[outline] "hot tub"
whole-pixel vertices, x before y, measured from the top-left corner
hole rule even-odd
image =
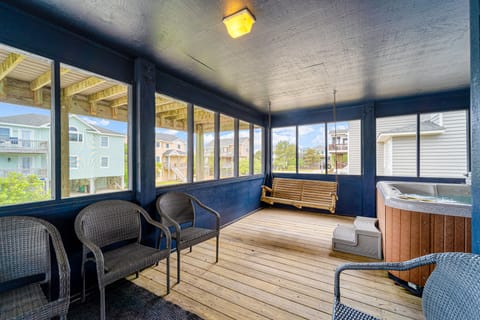
[[[470,186],[462,184],[446,184],[382,181],[377,184],[377,215],[382,236],[383,252],[384,260],[388,262],[403,261],[434,252],[471,252],[471,213]],[[397,281],[407,285],[415,290],[421,290],[434,266],[424,266],[413,270],[402,272],[390,272],[391,276]]]
[[[382,181],[377,184],[377,188],[382,194],[386,205],[401,209],[427,213],[433,213],[443,215],[466,217],[471,217],[471,199],[470,186],[463,184],[440,184],[426,183],[404,182],[392,182]]]

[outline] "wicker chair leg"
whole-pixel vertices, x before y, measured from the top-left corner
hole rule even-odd
[[[166,274],[167,280],[166,278],[167,292],[167,296],[170,292],[170,258],[169,255],[166,259]]]
[[[192,251],[192,246],[190,246],[190,254]]]
[[[105,288],[101,288],[100,291],[100,318],[101,320],[105,320],[106,319],[105,296]]]
[[[85,266],[83,262],[82,265],[81,270],[82,284],[81,301],[83,304],[85,301],[85,281],[86,283],[85,276]]]
[[[136,279],[140,278],[139,277],[139,272],[138,271],[134,274],[136,275]]]
[[[219,235],[217,235],[216,240],[216,263],[218,263],[219,253]]]
[[[180,251],[177,247],[177,283],[180,283]]]

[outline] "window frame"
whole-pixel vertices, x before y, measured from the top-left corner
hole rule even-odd
[[[109,148],[110,146],[110,137],[105,135],[101,135],[100,138],[100,147],[103,148]],[[106,139],[106,145],[103,145],[103,141],[105,141],[102,139]]]
[[[62,145],[66,141],[67,144],[75,143],[80,144],[90,144],[91,137],[89,128],[77,123],[66,128],[62,118],[63,115],[61,109],[62,94],[63,68],[64,66],[96,76],[100,78],[109,77],[113,82],[117,82],[128,87],[128,91],[127,95],[128,99],[128,132],[125,134],[126,144],[128,144],[128,165],[127,163],[129,177],[128,182],[128,187],[122,190],[113,191],[108,193],[110,195],[117,193],[128,192],[134,194],[135,182],[137,173],[132,162],[141,160],[132,158],[137,153],[130,148],[135,148],[138,142],[133,140],[140,130],[137,124],[132,122],[136,106],[132,106],[133,104],[132,94],[133,90],[133,81],[128,81],[128,77],[124,79],[116,79],[115,74],[110,76],[103,74],[102,69],[90,70],[88,66],[80,65],[74,62],[71,65],[68,59],[39,57],[44,60],[49,60],[51,75],[51,97],[52,103],[49,109],[51,117],[49,127],[50,132],[49,137],[50,145],[47,164],[48,169],[52,178],[51,187],[49,192],[51,197],[48,202],[53,201],[56,203],[69,203],[75,197],[62,195],[60,186],[62,185],[62,170],[78,170],[82,168],[81,161],[85,161],[85,166],[89,160],[85,159],[83,153],[77,150],[71,145],[69,149],[72,154],[68,154],[65,158],[61,153]],[[237,172],[232,176],[221,179],[237,179],[255,175],[263,175],[265,170],[265,166],[264,162],[266,149],[265,146],[265,128],[263,124],[258,126],[262,133],[262,140],[261,157],[262,155],[261,172],[254,173],[252,168],[247,176],[239,176],[238,171],[238,142],[233,143],[237,149],[234,155],[234,163],[237,167]],[[187,153],[189,158],[189,171],[193,166],[193,155],[190,144],[177,144],[176,149]],[[98,147],[105,148],[111,148],[110,137],[101,135]],[[247,146],[245,152],[249,153],[250,162],[249,166],[253,168],[254,148]],[[243,118],[241,118],[227,110],[226,116],[231,117],[235,123]],[[217,115],[221,114],[217,108],[208,107],[201,107]],[[5,127],[4,133],[8,133],[10,140],[12,137],[12,128]],[[217,123],[213,133],[216,137],[215,140],[218,140],[219,127]],[[95,105],[90,105],[92,117],[97,115]],[[187,102],[189,106],[189,114],[193,116],[193,103]],[[209,181],[218,182],[220,179],[218,176],[211,180],[197,181],[200,182]],[[233,130],[233,134],[238,136],[238,123]],[[251,122],[243,119],[252,127],[257,126],[256,122]],[[100,166],[104,168],[110,167],[110,157],[102,157],[108,159],[108,166]],[[65,115],[77,114],[73,111],[67,111]],[[218,168],[219,159],[214,157],[215,164]],[[188,133],[189,135],[193,134],[191,124]],[[168,144],[173,150],[176,143]],[[21,52],[21,49],[13,48],[14,52],[18,51]],[[191,184],[195,182],[190,179],[187,183]],[[95,196],[97,194],[88,194],[87,197]],[[35,56],[34,53],[26,52],[30,55]],[[253,135],[249,137],[253,142]],[[99,114],[104,111],[99,109]],[[79,115],[85,115],[79,111]],[[116,116],[112,114],[113,120]],[[63,162],[65,168],[61,167]],[[68,138],[65,133],[67,130]],[[70,175],[70,180],[73,179]]]
[[[298,125],[291,125],[287,126],[283,126],[272,128],[271,141],[271,156],[270,154],[271,162],[271,169],[272,173],[283,174],[298,174]],[[274,171],[274,163],[273,165],[274,159],[274,146],[273,141],[274,129],[286,129],[289,128],[293,128],[294,132],[295,148],[295,170],[293,173],[292,171]],[[287,170],[288,170],[288,159],[287,161]],[[280,141],[278,142],[282,142],[284,141]],[[289,143],[288,141],[285,142]]]
[[[446,180],[457,179],[464,179],[461,177],[436,177],[421,175],[421,116],[425,114],[439,113],[442,114],[442,119],[444,113],[452,112],[457,111],[461,111],[465,112],[466,116],[466,122],[465,126],[466,134],[466,164],[467,172],[471,172],[470,147],[470,131],[471,133],[470,124],[470,113],[468,107],[460,108],[440,110],[428,110],[415,112],[411,113],[388,115],[377,116],[375,119],[375,128],[377,128],[377,120],[382,118],[386,118],[406,116],[416,116],[416,129],[415,133],[416,139],[416,162],[415,175],[408,176],[392,175],[380,175],[376,174],[376,177],[387,178],[393,178],[428,179],[442,179]],[[377,163],[377,157],[375,157]]]
[[[69,126],[69,132],[68,130],[69,138],[69,142],[82,143],[84,142],[84,136],[83,132],[79,132],[81,131],[75,126]],[[75,135],[76,135],[76,140],[71,140],[72,134]],[[74,127],[75,131],[71,130],[72,127],[73,129]],[[80,138],[81,136],[81,140]]]
[[[271,170],[273,174],[297,175],[302,174],[309,175],[332,176],[362,176],[363,168],[362,152],[363,146],[363,136],[362,132],[363,120],[358,118],[347,119],[349,120],[326,121],[311,123],[301,124],[280,126],[271,128],[272,132],[271,137]],[[328,161],[329,157],[328,146],[328,125],[331,124],[343,122],[350,122],[353,121],[359,121],[360,129],[359,135],[360,147],[360,174],[352,174],[328,173]],[[309,125],[324,125],[325,131],[325,144],[324,148],[325,160],[325,171],[322,173],[316,173],[300,172],[299,165],[299,127]],[[273,154],[274,150],[273,141],[273,130],[279,128],[291,128],[295,128],[296,135],[295,136],[295,140],[296,168],[295,172],[285,171],[274,171],[273,167]]]
[[[72,170],[72,169],[74,170],[78,170],[80,168],[80,164],[79,157],[78,155],[69,155],[69,169]],[[75,161],[75,166],[72,167],[72,158],[73,158],[77,159]]]
[[[109,162],[110,157],[108,156],[100,156],[100,168],[105,169],[105,168],[109,168],[110,160]],[[106,166],[103,165],[103,161],[105,158],[107,162]]]
[[[3,141],[10,141],[12,132],[12,129],[9,127],[5,127],[1,126],[0,129],[0,130],[4,129],[8,130],[8,138],[5,140]],[[0,137],[0,142],[2,141],[1,138],[1,134]]]

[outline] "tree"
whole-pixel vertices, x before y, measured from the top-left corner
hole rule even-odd
[[[319,166],[319,162],[321,161],[321,156],[319,150],[312,148],[307,148],[304,152],[303,159],[305,168],[310,168],[308,169],[320,167]]]
[[[249,173],[249,159],[247,158],[240,158],[239,161],[239,175],[248,175]]]
[[[254,160],[253,158],[254,164],[254,168],[253,166],[254,171],[253,174],[258,174],[262,173],[262,166],[263,168],[262,161],[262,150],[257,150],[254,154]]]
[[[280,141],[276,146],[274,152],[273,151],[274,156],[273,165],[274,169],[284,171],[296,166],[296,148],[295,144],[292,144],[287,141]]]
[[[163,165],[161,162],[156,162],[155,165],[156,177],[160,177],[162,173]]]
[[[262,160],[262,150],[257,150],[254,155],[254,160],[257,160],[261,162]]]
[[[50,196],[45,189],[45,182],[41,180],[35,175],[29,175],[27,176],[17,172],[11,172],[5,177],[0,179],[0,205],[15,204],[29,202],[33,202],[45,200],[49,200]]]

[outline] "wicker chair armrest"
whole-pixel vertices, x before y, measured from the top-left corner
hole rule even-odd
[[[75,231],[79,240],[81,241],[84,246],[85,247],[93,253],[96,265],[97,273],[99,275],[103,275],[104,273],[104,257],[102,252],[100,248],[86,237],[84,235],[81,224],[81,223],[80,219],[79,221],[75,221],[75,226],[74,224]]]
[[[175,233],[176,231],[177,235],[180,235],[181,231],[181,228],[179,223],[178,223],[173,219],[167,215],[162,212],[161,210],[157,209],[161,218],[167,220],[169,224],[174,226],[175,229]]]
[[[403,271],[430,264],[436,263],[438,254],[434,253],[416,258],[407,261],[401,262],[385,262],[363,263],[349,263],[341,265],[337,268],[335,272],[334,283],[334,293],[335,303],[340,302],[340,275],[343,271],[348,270],[388,270]]]
[[[58,267],[59,281],[59,299],[67,299],[69,302],[70,294],[70,267],[66,252],[59,232],[53,225],[45,221],[43,222],[50,236],[51,240],[54,250],[57,262]]]
[[[218,231],[220,228],[220,219],[221,217],[219,213],[215,210],[209,207],[204,204],[199,200],[195,197],[190,195],[186,195],[195,202],[199,206],[204,209],[209,213],[215,216],[216,220],[216,230]]]
[[[169,229],[158,221],[153,220],[147,212],[143,210],[138,210],[141,215],[145,218],[146,222],[154,226],[159,229],[165,234],[166,240],[166,249],[167,247],[170,252],[171,248],[171,234]],[[176,222],[174,223],[178,225]]]

